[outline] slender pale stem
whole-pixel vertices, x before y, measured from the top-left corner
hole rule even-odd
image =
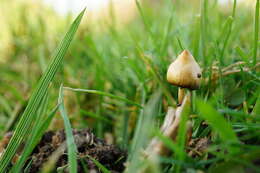
[[[180,87],[179,86],[178,93],[178,104],[181,105],[183,101],[185,94],[185,89]]]

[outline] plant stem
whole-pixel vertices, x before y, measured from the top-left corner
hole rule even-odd
[[[180,87],[179,86],[178,93],[178,104],[181,105],[183,101],[185,94],[185,89]]]

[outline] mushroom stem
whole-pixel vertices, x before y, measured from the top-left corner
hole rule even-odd
[[[178,104],[181,105],[183,101],[185,94],[185,89],[180,87],[178,89]]]

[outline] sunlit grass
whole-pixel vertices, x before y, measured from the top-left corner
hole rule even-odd
[[[33,122],[36,123],[33,125],[40,125],[39,121],[44,118],[35,118],[36,115],[41,103],[44,99],[43,98],[47,95],[49,86],[53,79],[56,73],[61,65],[66,52],[78,27],[82,17],[84,13],[84,10],[74,22],[62,41],[54,53],[52,60],[38,83],[36,88],[32,94],[24,112],[23,112],[14,131],[14,133],[6,149],[2,155],[1,153],[0,162],[0,172],[4,172],[6,170],[9,163],[17,151],[18,147],[24,142],[31,130]],[[33,147],[36,145],[31,144],[27,144],[31,147]],[[19,166],[17,171],[23,167]],[[43,116],[41,112],[38,116]],[[33,129],[36,130],[38,129]]]
[[[70,39],[66,39],[66,44],[62,52],[58,52],[59,62],[52,65],[53,68],[48,67],[49,56],[60,37],[60,32],[69,27],[65,26],[72,18],[54,18],[58,22],[49,21],[48,14],[34,13],[35,21],[25,15],[30,8],[17,10],[18,15],[24,20],[16,20],[14,25],[10,25],[10,41],[11,45],[5,57],[8,61],[0,65],[1,76],[0,81],[0,131],[18,129],[0,162],[0,170],[4,170],[21,142],[27,137],[25,129],[31,128],[40,133],[29,135],[28,148],[24,152],[15,169],[20,170],[25,161],[42,134],[47,128],[46,124],[50,124],[49,129],[56,129],[64,124],[63,120],[54,114],[57,110],[57,106],[53,111],[53,106],[57,104],[60,84],[64,83],[64,89],[68,94],[64,94],[64,105],[58,105],[65,123],[66,134],[73,145],[68,145],[69,150],[68,154],[72,173],[76,170],[76,153],[70,128],[84,128],[91,127],[96,135],[102,139],[107,132],[112,134],[116,144],[128,152],[127,172],[134,173],[138,169],[148,165],[155,172],[183,172],[187,171],[210,170],[222,171],[226,169],[249,167],[255,171],[260,169],[253,162],[260,149],[259,127],[260,123],[259,100],[260,91],[259,66],[255,68],[259,61],[259,7],[254,10],[245,8],[239,3],[232,3],[231,8],[225,8],[221,5],[210,0],[192,1],[192,5],[179,1],[168,0],[162,1],[135,1],[136,16],[125,23],[121,21],[124,16],[113,13],[113,5],[105,11],[109,15],[98,20],[85,20],[68,51],[63,66],[61,62],[79,22],[79,17],[70,32]],[[183,119],[177,142],[171,140],[161,134],[158,130],[169,106],[176,106],[177,88],[168,84],[165,78],[168,65],[184,49],[189,49],[203,70],[203,83],[200,89],[192,92],[192,98],[191,113]],[[158,163],[152,163],[142,159],[142,152],[153,136],[157,136],[174,153],[166,158],[159,158],[160,162],[164,163],[162,170]],[[185,144],[185,124],[188,120],[192,122],[193,130],[192,139],[207,137],[212,143],[207,151],[196,158],[191,157],[185,152],[188,148]],[[45,70],[48,74],[48,82],[42,87],[34,92],[33,96],[29,97],[41,75],[46,76]],[[35,116],[49,115],[39,125],[38,131],[31,127]],[[236,65],[221,77],[225,68],[240,61],[244,63]],[[106,173],[107,169],[97,161],[96,165]],[[58,68],[61,72],[52,80]],[[24,30],[17,29],[16,25],[21,26]],[[219,80],[211,80],[217,75]],[[33,105],[33,109],[24,109]],[[51,80],[52,87],[48,88]],[[60,96],[64,93],[61,89]],[[28,101],[32,99],[37,102]]]

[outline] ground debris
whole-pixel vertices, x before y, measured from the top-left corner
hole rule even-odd
[[[87,158],[90,157],[96,160],[112,172],[122,172],[124,169],[124,163],[126,159],[127,154],[116,146],[107,144],[102,140],[94,136],[94,135],[89,129],[85,129],[79,130],[73,129],[73,135],[77,146],[78,154],[79,158],[83,158],[78,160],[78,172],[83,172],[83,164],[85,164],[89,170],[96,170],[96,172],[101,172],[91,159]],[[54,131],[47,132],[42,139],[33,152],[32,157],[32,163],[30,168],[30,172],[37,172],[46,161],[51,154],[53,152],[59,147],[63,144],[66,138],[64,130],[54,132]],[[57,168],[62,167],[67,165],[67,150],[65,149],[64,153],[60,157],[56,165]]]
[[[204,153],[205,153],[208,148],[212,142],[211,141],[209,138],[205,137],[203,138],[198,138],[190,140],[189,145],[188,143],[189,148],[190,148],[188,152],[189,156],[194,157],[200,156]]]
[[[83,166],[87,167],[88,170],[97,173],[101,172],[94,162],[90,158],[94,159],[100,163],[113,173],[118,173],[123,172],[124,168],[125,168],[124,163],[126,160],[127,156],[126,152],[113,145],[109,145],[103,140],[98,138],[92,133],[90,129],[80,129],[82,130],[73,129],[73,134],[77,148],[78,152],[78,173],[84,172]],[[41,140],[35,148],[32,153],[25,165],[24,168],[28,167],[27,168],[27,172],[32,173],[39,172],[44,164],[45,164],[53,153],[60,147],[64,146],[66,137],[64,129],[58,131],[49,131],[44,134]],[[64,148],[55,166],[55,169],[67,167],[68,163],[67,156],[68,158],[66,146]],[[6,147],[5,140],[1,147]],[[68,172],[65,168],[63,172]],[[10,138],[10,134],[6,137]]]

